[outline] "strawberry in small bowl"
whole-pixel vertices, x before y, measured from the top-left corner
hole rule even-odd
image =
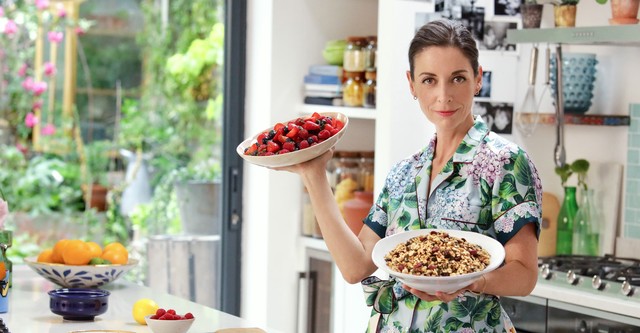
[[[337,144],[347,129],[349,120],[345,115],[337,112],[327,112],[325,113],[315,113],[278,123],[261,131],[255,135],[245,140],[237,146],[236,151],[246,162],[265,167],[283,167],[298,164],[312,159],[322,154]]]
[[[145,319],[147,325],[153,333],[183,333],[187,332],[195,320],[194,316],[190,312],[183,315],[177,314],[175,310],[171,309],[166,310],[161,308],[156,311],[156,314],[146,316]]]

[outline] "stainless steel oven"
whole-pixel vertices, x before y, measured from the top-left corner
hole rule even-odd
[[[306,258],[306,271],[299,273],[298,298],[298,308],[297,333],[331,333],[333,321],[332,315],[333,289],[333,276],[334,265],[329,253],[324,251],[320,251],[311,249],[307,249]]]
[[[580,256],[553,256],[539,259],[540,273],[537,286],[531,296],[523,297],[505,297],[501,298],[502,306],[511,318],[518,333],[640,333],[640,260],[607,256],[598,257]]]

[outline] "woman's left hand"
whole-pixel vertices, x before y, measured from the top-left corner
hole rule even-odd
[[[447,303],[455,299],[462,294],[468,289],[466,288],[461,289],[449,294],[444,292],[439,291],[435,293],[435,295],[430,294],[411,287],[403,283],[403,288],[408,291],[420,298],[422,300],[430,302],[431,301],[441,301]]]

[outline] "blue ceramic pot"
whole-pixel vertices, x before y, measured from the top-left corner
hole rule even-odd
[[[54,313],[61,316],[66,320],[74,320],[78,321],[93,320],[95,316],[105,313],[108,308],[108,301],[109,291],[99,289],[77,288],[64,288],[54,290],[47,292],[50,296],[50,310]]]

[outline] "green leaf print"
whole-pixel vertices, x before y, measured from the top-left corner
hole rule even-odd
[[[381,313],[391,313],[393,310],[393,304],[394,298],[393,291],[391,287],[388,288],[380,289],[379,294],[378,292],[379,300],[378,305]]]
[[[524,153],[520,152],[517,157],[515,163],[515,167],[514,171],[516,179],[517,179],[518,183],[528,186],[532,185],[533,183],[532,175],[527,158],[525,157]]]
[[[493,218],[492,219],[492,214],[490,206],[486,206],[480,211],[478,225],[483,230],[487,230],[491,227]]]
[[[469,178],[457,177],[453,180],[452,179],[452,184],[455,184],[455,189],[458,189],[463,188],[466,183],[466,180]]]
[[[404,197],[404,205],[411,208],[417,208],[418,204],[418,199],[416,194],[415,191],[414,192],[410,194],[406,194]]]
[[[453,163],[451,159],[445,164],[445,165],[442,170],[441,173],[451,173],[453,170]]]
[[[404,193],[416,193],[416,186],[417,182],[412,182],[410,185],[405,188]]]
[[[481,191],[481,205],[483,206],[487,206],[492,196],[492,193],[491,188],[485,179],[480,179]]]
[[[441,324],[444,312],[442,309],[438,308],[438,310],[434,313],[430,313],[428,319],[425,323],[424,329],[428,332],[442,332]]]
[[[474,146],[473,145],[469,145],[464,141],[462,141],[462,142],[458,147],[456,151],[456,153],[461,154],[465,154],[472,150]]]
[[[410,224],[411,220],[411,214],[408,212],[403,210],[403,211],[402,215],[398,218],[398,227],[403,229],[407,227]]]
[[[500,185],[499,193],[499,197],[508,200],[512,198],[517,195],[518,195],[518,193],[515,182],[516,181],[512,174],[507,174],[504,178]]]
[[[494,327],[500,324],[501,314],[501,310],[500,306],[498,302],[493,302],[493,305],[486,320],[488,326]]]
[[[391,199],[389,202],[389,206],[387,212],[395,211],[396,210],[400,207],[401,201],[397,199]]]
[[[423,301],[421,300],[418,306],[418,310],[422,311],[425,310],[435,307],[441,303],[443,302],[439,301]],[[420,299],[416,297],[414,297],[417,299]]]
[[[465,297],[461,298],[456,298],[454,301],[450,302],[451,308],[450,310],[453,315],[458,318],[463,318],[469,316],[471,312],[476,305],[477,298],[472,297]]]
[[[444,327],[445,332],[453,332],[457,331],[461,328],[464,323],[459,319],[454,317],[451,317],[446,320],[446,323]]]
[[[529,187],[525,196],[524,200],[527,201],[536,201],[536,196],[535,189],[532,185],[532,187]]]
[[[484,300],[480,301],[478,305],[474,307],[472,311],[470,316],[472,320],[472,322],[481,321],[482,321],[486,318],[493,306],[493,302],[486,300],[488,299],[482,299]]]

